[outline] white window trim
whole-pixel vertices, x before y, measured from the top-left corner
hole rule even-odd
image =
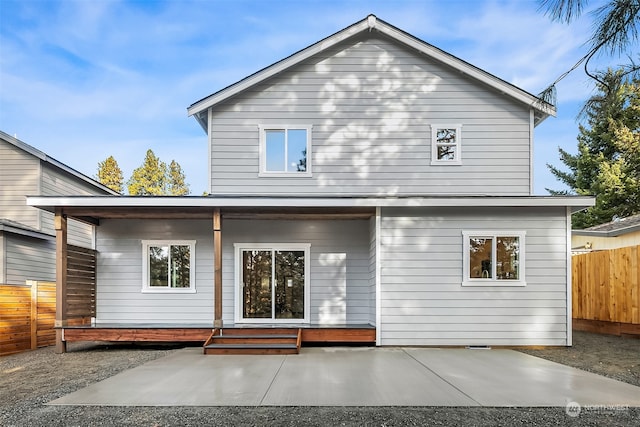
[[[462,124],[431,124],[431,165],[462,165]],[[456,160],[437,160],[437,130],[445,128],[452,129],[456,129]]]
[[[279,323],[286,324],[303,323],[307,324],[310,323],[310,262],[310,251],[311,243],[234,243],[235,287],[235,298],[236,300],[234,318],[234,322],[239,324],[244,323],[264,323],[271,324]],[[242,317],[242,258],[241,254],[243,250],[266,250],[283,250],[304,251],[305,255],[305,265],[304,278],[305,282],[304,291],[304,319],[246,319]]]
[[[196,240],[142,240],[142,282],[142,293],[196,293],[195,272],[196,265],[195,252]],[[177,245],[190,246],[190,288],[153,287],[149,285],[149,246],[162,246],[164,245]]]
[[[258,124],[259,132],[259,156],[260,166],[259,177],[286,177],[290,178],[295,177],[312,177],[312,125],[280,124]],[[292,129],[305,129],[307,132],[307,163],[305,172],[274,172],[266,170],[266,130],[290,130]]]
[[[477,286],[500,287],[522,287],[526,286],[525,273],[526,269],[525,256],[525,240],[526,232],[521,230],[462,230],[463,240],[463,275],[462,286]],[[497,279],[496,274],[497,263],[492,259],[492,278],[471,278],[469,268],[470,261],[469,256],[470,245],[469,240],[472,237],[493,238],[492,258],[496,256],[496,251],[497,237],[518,237],[520,246],[519,255],[519,280],[504,280]]]

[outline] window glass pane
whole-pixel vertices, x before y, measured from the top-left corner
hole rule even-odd
[[[287,172],[306,172],[307,164],[307,129],[289,129],[287,135],[288,136],[287,143]]]
[[[305,274],[304,261],[304,251],[275,251],[275,275],[276,279],[275,300],[275,318],[280,319],[304,319],[304,282]]]
[[[149,246],[149,286],[168,286],[168,272],[169,250],[169,246]]]
[[[274,172],[282,172],[286,170],[285,165],[285,130],[265,130],[265,143],[266,165],[266,170]]]
[[[441,145],[437,146],[437,160],[456,160],[456,146],[454,145]]]
[[[504,280],[519,280],[519,237],[497,237],[497,245],[496,250],[497,254],[496,267],[496,273],[497,279]]]
[[[186,245],[171,245],[171,266],[170,287],[177,288],[190,288],[190,246]]]
[[[456,128],[445,128],[443,129],[437,129],[436,136],[438,144],[455,144],[457,141]]]
[[[242,309],[244,318],[272,318],[272,251],[246,250],[242,252],[243,262],[242,266],[243,294],[243,307]]]
[[[469,256],[470,264],[469,266],[470,278],[492,278],[492,238],[471,237],[469,241]]]

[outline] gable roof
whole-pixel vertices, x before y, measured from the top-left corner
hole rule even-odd
[[[614,237],[640,230],[640,214],[627,217],[615,219],[612,221],[580,230],[572,230],[573,235],[591,236]]]
[[[404,45],[431,57],[476,80],[532,108],[535,113],[535,124],[537,125],[549,116],[555,116],[556,111],[555,107],[532,94],[440,49],[421,40],[378,18],[374,15],[369,15],[364,19],[255,73],[192,104],[187,110],[189,115],[193,115],[206,132],[208,120],[206,110],[294,66],[309,58],[361,33],[376,31],[383,34]]]
[[[53,158],[49,156],[45,153],[18,139],[0,130],[0,138],[21,150],[49,164],[55,168],[64,172],[94,187],[99,190],[111,195],[120,195],[119,193],[114,191],[108,187]]]

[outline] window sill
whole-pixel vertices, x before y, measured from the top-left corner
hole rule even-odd
[[[166,294],[193,294],[197,293],[195,288],[191,288],[186,289],[170,288],[157,288],[159,289],[154,288],[144,287],[141,292],[143,293]]]
[[[301,173],[303,172],[261,172],[257,175],[260,177],[279,178],[309,178],[313,175],[309,172]]]
[[[463,162],[459,161],[431,161],[430,165],[431,164],[433,166],[461,166]]]
[[[526,287],[526,281],[494,280],[469,280],[467,281],[463,281],[461,285],[464,287],[490,287],[494,288],[515,287]]]

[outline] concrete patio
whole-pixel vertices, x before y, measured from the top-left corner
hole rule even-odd
[[[627,384],[511,350],[407,348],[329,347],[325,348],[302,348],[300,355],[246,356],[204,356],[201,348],[184,348],[164,357],[127,371],[53,401],[52,405],[162,406],[495,406],[502,407],[525,406],[565,406],[571,402],[586,405],[640,406],[640,388]]]

